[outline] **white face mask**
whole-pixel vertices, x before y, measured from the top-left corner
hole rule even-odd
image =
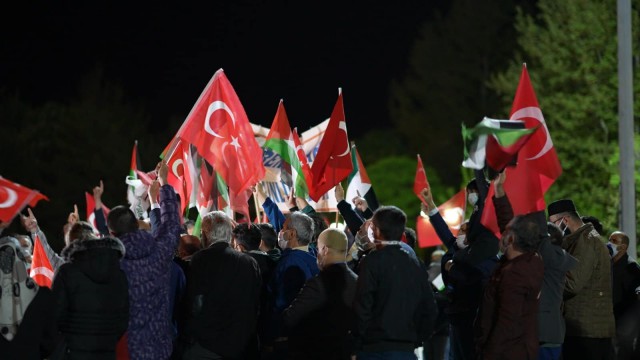
[[[373,242],[375,239],[375,238],[372,227],[370,225],[367,229],[367,233],[369,240],[369,241]]]
[[[284,239],[284,232],[282,231],[281,230],[278,234],[278,245],[282,250],[286,249],[288,244],[288,240]]]
[[[461,234],[456,237],[456,244],[458,248],[459,249],[461,250],[467,247],[467,246],[464,242],[466,238],[466,236],[465,234]]]
[[[609,248],[611,255],[612,258],[616,256],[618,253],[618,246],[609,241],[607,244],[608,249]]]
[[[468,198],[468,202],[471,206],[475,206],[478,200],[478,194],[474,192],[470,193],[469,192]]]

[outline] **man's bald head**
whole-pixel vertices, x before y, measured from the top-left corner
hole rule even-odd
[[[614,231],[610,236],[609,238],[611,242],[618,245],[623,244],[628,246],[630,241],[630,240],[627,234],[623,232],[619,231]]]
[[[347,237],[344,231],[339,229],[333,228],[328,228],[321,232],[318,238],[318,247],[325,246],[329,249],[337,253],[346,254],[347,251],[348,241]]]

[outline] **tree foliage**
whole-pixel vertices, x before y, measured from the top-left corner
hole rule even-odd
[[[62,247],[62,228],[74,204],[78,205],[81,218],[85,219],[85,202],[84,191],[90,192],[103,179],[105,183],[104,203],[110,207],[126,203],[126,186],[124,180],[129,171],[132,148],[135,140],[139,139],[139,147],[147,162],[143,163],[150,171],[155,165],[154,161],[162,149],[162,142],[169,142],[168,136],[150,137],[148,116],[127,97],[119,86],[104,81],[99,69],[84,78],[79,86],[77,96],[67,103],[49,102],[39,105],[29,104],[17,95],[6,95],[0,98],[0,118],[7,121],[0,122],[3,159],[0,165],[0,175],[30,188],[37,189],[49,197],[50,201],[40,201],[34,211],[42,229],[47,232],[56,247]]]
[[[444,176],[449,185],[457,185],[460,181],[460,165],[463,159],[461,132],[460,124],[474,125],[485,116],[492,116],[500,106],[500,98],[486,85],[492,74],[505,68],[516,46],[513,24],[516,13],[514,5],[527,2],[514,0],[484,1],[470,0],[455,0],[450,2],[450,7],[434,19],[424,23],[414,44],[409,59],[408,69],[403,77],[392,82],[390,90],[389,112],[398,130],[406,139],[409,153],[421,153],[425,162]]]
[[[566,1],[540,0],[537,5],[540,11],[535,17],[519,11],[516,23],[518,42],[522,52],[506,71],[498,73],[491,81],[491,87],[503,95],[506,115],[511,104],[520,73],[521,62],[526,62],[542,110],[563,168],[563,174],[547,194],[548,199],[572,198],[583,215],[591,215],[600,218],[605,226],[616,227],[619,198],[618,162],[617,55],[616,1],[612,0],[571,0]],[[635,95],[640,88],[640,74],[637,67],[634,71]],[[634,58],[638,56],[638,35],[637,30],[634,34]],[[637,7],[633,12],[634,28],[638,25]],[[635,115],[640,109],[640,102],[635,101]]]

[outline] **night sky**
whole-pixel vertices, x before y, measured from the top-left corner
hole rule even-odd
[[[71,3],[55,1],[29,1],[3,9],[2,24],[3,39],[0,51],[0,86],[6,94],[16,93],[36,105],[48,100],[63,101],[75,96],[80,78],[100,67],[106,80],[121,85],[131,103],[144,109],[157,126],[177,129],[208,81],[217,69],[223,68],[239,96],[251,122],[270,127],[279,99],[283,97],[291,124],[303,131],[329,117],[336,98],[338,86],[343,88],[347,121],[351,137],[356,139],[372,127],[390,127],[387,105],[388,82],[405,71],[408,55],[420,24],[429,19],[440,2],[369,3],[358,6],[326,1],[314,6],[308,2],[212,1],[205,5],[186,5],[181,2],[116,5],[97,6],[94,2]]]

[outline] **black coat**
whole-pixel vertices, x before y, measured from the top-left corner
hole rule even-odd
[[[209,247],[194,254],[191,261],[191,268],[187,285],[187,302],[191,311],[187,323],[188,336],[202,347],[227,359],[244,358],[245,353],[255,336],[260,301],[261,275],[257,262],[251,257],[230,248],[228,243],[216,242]]]
[[[347,267],[346,263],[339,263],[328,266],[317,275],[307,281],[301,291],[292,303],[283,313],[283,324],[289,328],[289,344],[291,357],[297,359],[349,359],[353,350],[353,342],[351,334],[355,326],[355,314],[352,307],[355,296],[357,281],[357,275]]]
[[[14,338],[10,341],[6,340],[3,336],[0,336],[0,358],[4,360],[36,360],[48,357],[56,345],[56,327],[53,315],[54,303],[54,299],[51,290],[45,287],[41,287],[25,311],[22,322],[18,327],[18,331]]]
[[[129,317],[128,286],[126,276],[119,266],[119,261],[124,253],[124,245],[117,238],[103,238],[94,240],[80,240],[72,243],[61,252],[67,262],[60,267],[54,279],[53,289],[56,300],[56,318],[67,348],[66,359],[114,359],[117,341],[127,329]]]
[[[635,292],[636,288],[640,287],[640,266],[635,262],[629,259],[628,255],[626,253],[612,265],[612,295],[614,310],[614,314],[616,321],[638,302],[638,298]]]
[[[354,308],[357,317],[356,338],[356,350],[373,351],[413,351],[413,349],[432,335],[438,310],[425,266],[407,251],[396,245],[387,245],[370,253],[360,264]]]

